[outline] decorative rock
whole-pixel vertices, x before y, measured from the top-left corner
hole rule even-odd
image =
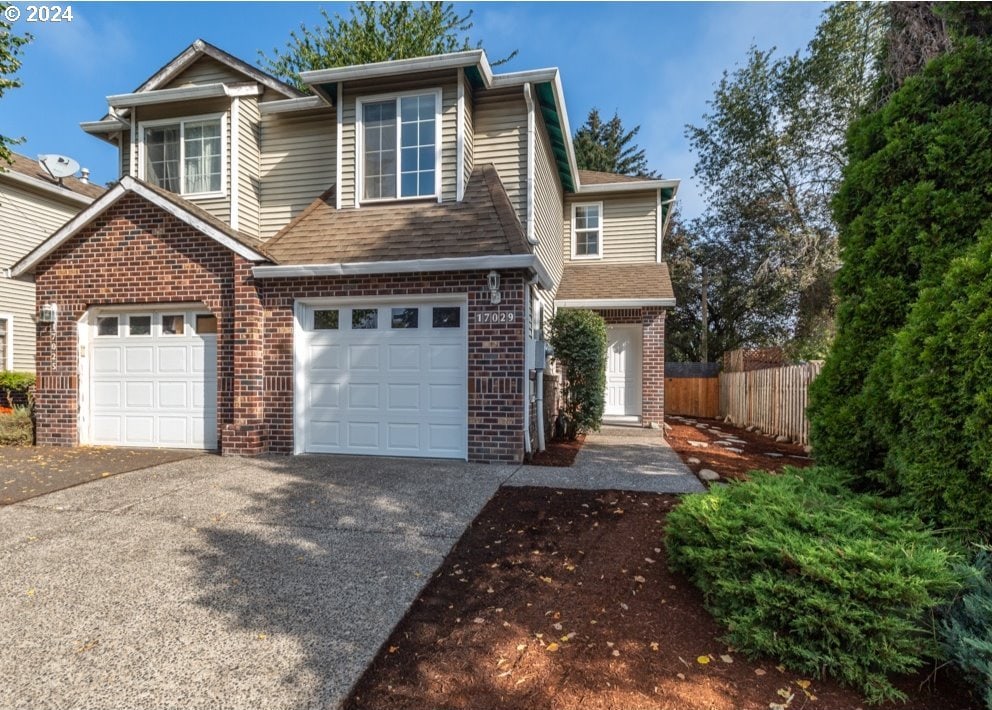
[[[743,449],[735,447],[726,447],[726,451],[741,454],[739,453],[743,453]]]
[[[727,440],[719,440],[713,443],[722,446],[732,446],[734,442]]]
[[[648,424],[648,428],[651,429],[655,430],[660,429],[659,423],[655,422],[651,422]]]
[[[709,442],[690,440],[688,440],[689,445],[698,448],[705,448],[709,446]]]
[[[726,437],[726,440],[738,444],[743,445],[747,443],[746,441],[736,437]]]
[[[762,455],[767,456],[765,457],[779,458],[783,457],[783,454],[775,452],[767,452]]]
[[[694,427],[701,429],[707,429],[708,427],[709,426],[703,423],[698,423],[694,425],[696,426]]]
[[[718,473],[710,469],[704,469],[706,468],[700,470],[698,475],[702,480],[707,481],[715,481],[719,480],[720,476]]]
[[[780,435],[775,438],[776,443],[786,443],[790,441],[789,437],[784,435]]]
[[[701,463],[701,460],[695,457],[689,457],[687,460],[688,464],[693,465],[697,465]]]
[[[751,425],[747,427],[746,427],[745,431],[750,432],[754,432],[756,428],[755,426]]]

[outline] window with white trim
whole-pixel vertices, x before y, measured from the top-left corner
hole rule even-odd
[[[0,316],[0,371],[13,370],[13,317],[9,315],[4,314]]]
[[[391,97],[387,99],[360,99],[358,103],[362,148],[361,153],[362,199],[367,201],[403,198],[431,197],[437,195],[439,171],[437,152],[440,144],[440,92],[434,91],[429,93]]]
[[[143,124],[144,167],[143,176],[149,183],[178,194],[187,195],[218,193],[223,192],[223,166],[224,154],[222,116]]]
[[[574,258],[602,258],[602,203],[588,203],[586,204],[575,204],[572,208],[572,254]]]

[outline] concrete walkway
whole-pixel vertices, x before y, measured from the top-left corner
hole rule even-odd
[[[505,485],[520,486],[538,486],[593,490],[610,489],[663,493],[679,493],[702,492],[706,489],[665,440],[659,430],[646,429],[639,426],[604,425],[599,432],[590,433],[573,466],[569,468],[522,466]]]

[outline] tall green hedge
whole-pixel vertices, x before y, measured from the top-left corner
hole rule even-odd
[[[565,412],[568,421],[567,436],[573,439],[579,433],[598,429],[604,413],[606,354],[607,342],[606,325],[602,317],[594,312],[586,310],[558,309],[552,321],[549,341],[555,352],[554,356],[563,367],[565,380],[563,389]]]
[[[975,242],[979,226],[992,215],[992,132],[992,49],[979,41],[963,40],[954,52],[931,61],[921,74],[909,79],[880,110],[853,124],[848,137],[849,163],[833,207],[840,231],[843,264],[836,282],[839,297],[837,338],[820,375],[811,388],[811,441],[818,461],[897,486],[883,466],[902,425],[898,408],[891,395],[895,334],[903,325],[921,289],[939,285],[950,262]]]
[[[968,537],[992,535],[992,221],[981,230],[981,240],[964,256],[954,260],[939,286],[923,290],[905,326],[896,336],[891,369],[891,395],[899,425],[893,436],[887,462],[898,488],[924,517],[962,532]]]

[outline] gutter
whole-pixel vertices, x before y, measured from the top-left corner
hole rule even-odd
[[[542,288],[550,289],[554,286],[550,275],[534,254],[516,254],[512,255],[492,255],[488,256],[384,261],[312,264],[260,265],[253,267],[254,278],[295,278],[402,273],[506,269],[528,269],[535,273]]]
[[[664,189],[671,188],[677,190],[680,184],[680,180],[644,180],[642,181],[628,181],[620,183],[613,183],[590,185],[580,185],[574,194],[591,194]]]
[[[479,49],[416,58],[378,62],[336,68],[307,71],[299,73],[302,81],[309,85],[335,83],[358,79],[363,79],[407,73],[434,71],[459,68],[467,66],[478,66],[484,83],[487,88],[493,84],[493,74],[485,52]]]
[[[555,301],[556,307],[569,308],[621,308],[644,307],[676,307],[676,302],[674,298],[634,298],[630,299],[559,299]]]

